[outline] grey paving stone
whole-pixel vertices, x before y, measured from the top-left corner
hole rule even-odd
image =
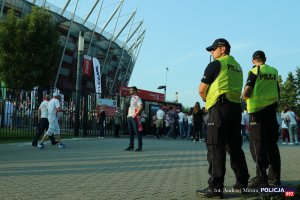
[[[200,198],[195,195],[196,189],[207,188],[208,166],[206,159],[206,148],[204,143],[195,143],[185,140],[168,140],[164,139],[158,140],[148,137],[144,138],[143,152],[124,151],[130,140],[126,137],[121,138],[106,138],[102,140],[95,138],[80,138],[65,140],[68,148],[60,149],[47,143],[45,151],[31,147],[31,143],[0,144],[0,199],[68,199],[73,200],[78,199],[125,200],[129,199],[144,200],[195,200]],[[299,183],[300,175],[299,146],[284,146],[280,144],[280,148],[282,163],[282,183],[293,187]],[[230,167],[229,157],[227,157],[227,172],[225,178],[225,187],[231,188],[235,181],[234,174]],[[243,147],[245,152],[248,166],[251,176],[255,175],[255,166],[250,154],[248,144]],[[255,199],[256,197],[245,197],[235,193],[226,193],[225,197],[229,199]]]

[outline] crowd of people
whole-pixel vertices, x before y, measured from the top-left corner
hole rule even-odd
[[[295,113],[292,109],[287,106],[285,106],[284,110],[280,113],[277,112],[277,121],[279,128],[278,134],[281,136],[282,144],[285,145],[299,145],[298,136],[300,132],[300,128],[299,123],[300,123],[300,119]],[[250,116],[246,109],[244,110],[242,114],[241,129],[241,133],[243,137],[244,141],[249,141],[250,123]]]
[[[152,118],[153,124],[156,128],[156,138],[159,139],[163,136],[166,138],[181,139],[185,139],[190,140],[194,142],[201,142],[205,141],[206,130],[207,124],[208,115],[204,108],[201,109],[199,102],[196,102],[194,107],[189,110],[187,113],[182,110],[178,109],[174,106],[160,106],[156,113]]]
[[[280,116],[281,124],[281,128],[282,144],[295,145],[299,145],[298,138],[298,132],[299,132],[297,123],[299,122],[299,118],[287,105],[282,112]]]

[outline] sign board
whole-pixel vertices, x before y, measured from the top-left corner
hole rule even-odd
[[[138,89],[137,95],[143,100],[145,100],[157,102],[164,102],[165,96],[164,94],[150,91]],[[130,88],[129,87],[121,86],[120,89],[120,94],[123,98],[124,97],[130,96],[129,91]]]
[[[97,98],[97,109],[100,109],[100,106],[102,106],[102,108],[105,112],[107,117],[111,117],[114,116],[115,113],[117,109],[117,102],[116,100],[108,99]]]

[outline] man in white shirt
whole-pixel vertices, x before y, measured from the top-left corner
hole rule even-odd
[[[45,94],[43,102],[40,105],[38,111],[38,128],[35,136],[32,142],[32,146],[35,146],[36,148],[39,139],[40,137],[44,132],[44,131],[48,129],[49,125],[48,118],[48,105],[50,98],[50,96]],[[48,137],[51,141],[51,144],[54,145],[58,142],[56,141],[55,140],[55,139],[53,135],[52,135]]]
[[[288,123],[288,127],[289,131],[290,141],[289,145],[299,145],[298,140],[298,128],[296,118],[298,118],[294,112],[289,108],[288,113],[287,111],[286,116]]]
[[[160,107],[158,111],[157,109],[156,116],[156,135],[157,139],[160,139],[160,137],[162,130],[163,126],[163,122],[165,114],[165,113],[162,109],[162,107]]]
[[[138,137],[138,148],[134,151],[141,152],[142,150],[142,132],[138,131],[138,123],[137,118],[139,118],[142,112],[143,108],[142,102],[140,97],[138,96],[137,95],[137,89],[135,86],[131,86],[129,91],[131,96],[130,102],[130,106],[128,112],[127,119],[129,132],[130,140],[129,146],[124,150],[130,151],[134,149],[134,135],[136,134]]]
[[[54,135],[54,137],[58,140],[59,144],[59,148],[65,148],[65,145],[61,142],[60,135],[60,129],[57,117],[57,112],[60,112],[61,110],[59,99],[60,99],[60,94],[54,92],[53,97],[48,104],[48,115],[49,127],[45,134],[44,135],[40,143],[37,147],[40,149],[43,149],[44,147],[44,142],[49,136]]]
[[[180,137],[183,139],[185,136],[184,123],[185,115],[181,110],[178,114],[179,120],[178,118],[179,125]]]

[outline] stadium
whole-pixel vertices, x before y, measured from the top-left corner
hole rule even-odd
[[[136,11],[124,15],[122,12],[122,7],[125,3],[124,0],[117,2],[110,1],[108,6],[108,1],[100,0],[95,0],[87,12],[85,18],[78,17],[75,13],[79,11],[78,4],[79,0],[65,0],[62,8],[57,7],[46,0],[0,0],[1,12],[1,18],[5,16],[9,9],[14,9],[19,16],[23,16],[30,12],[33,6],[42,7],[48,10],[52,15],[55,23],[58,25],[60,34],[59,43],[62,48],[61,58],[56,79],[54,76],[55,82],[54,87],[63,91],[68,90],[75,90],[78,40],[79,32],[84,32],[84,53],[86,58],[94,57],[98,59],[101,65],[101,97],[108,98],[115,96],[119,92],[120,86],[127,86],[144,39],[146,31],[142,29],[143,21],[135,22]],[[88,72],[82,74],[82,91],[95,92],[94,75],[93,70],[85,70]],[[93,18],[97,22],[91,23],[89,20]],[[75,8],[70,9],[71,5]],[[100,23],[100,17],[103,24]]]
[[[0,110],[0,125],[4,134],[0,137],[11,136],[15,129],[19,131],[18,135],[32,135],[33,131],[37,125],[37,113],[38,107],[43,97],[46,93],[51,94],[58,90],[62,94],[62,108],[66,111],[61,116],[63,134],[71,134],[75,124],[79,124],[76,120],[80,120],[80,128],[86,134],[92,135],[96,134],[95,120],[95,116],[100,104],[105,106],[108,116],[112,115],[116,109],[117,104],[125,111],[126,97],[120,97],[120,88],[126,88],[128,84],[141,48],[145,35],[145,31],[143,28],[143,21],[139,21],[136,16],[136,10],[132,11],[124,9],[126,6],[125,0],[100,0],[88,1],[72,0],[58,1],[53,4],[54,0],[0,0],[0,20],[4,19],[10,9],[13,9],[17,16],[22,17],[31,12],[34,6],[46,9],[51,15],[54,22],[58,28],[59,34],[59,43],[61,50],[57,72],[49,88],[35,88],[30,91],[8,88],[1,86],[0,93]],[[81,83],[80,91],[77,89],[77,65],[81,59],[78,55],[79,43],[79,35],[83,33],[84,42]],[[107,119],[107,129],[111,130],[112,123],[111,119]],[[92,63],[96,59],[99,64],[96,71]],[[76,14],[84,15],[84,17],[80,17]],[[12,109],[8,112],[9,108],[10,104]],[[79,117],[79,112],[83,115]],[[5,119],[11,119],[9,122]]]

